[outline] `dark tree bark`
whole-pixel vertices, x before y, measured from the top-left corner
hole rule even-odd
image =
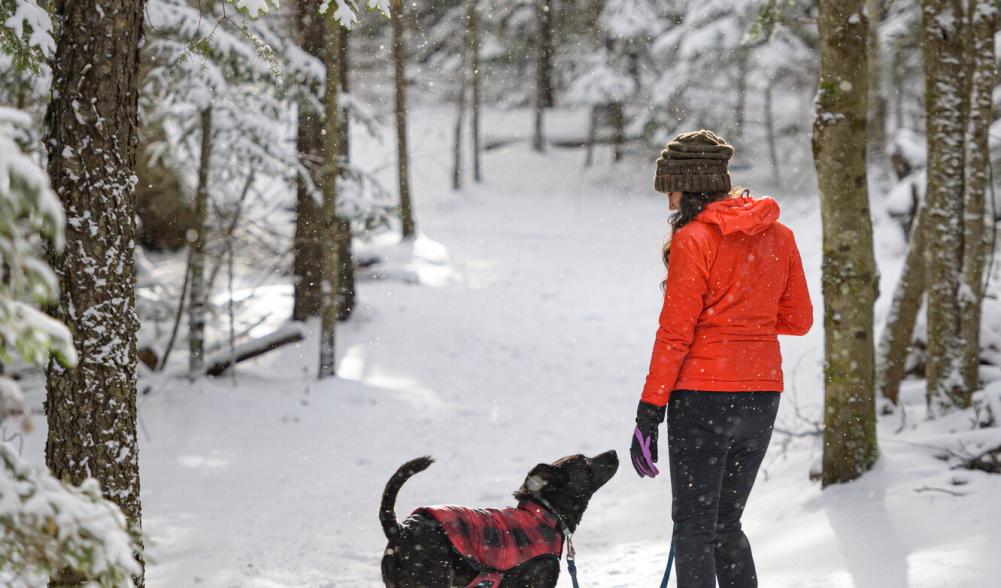
[[[875,426],[873,319],[873,305],[877,296],[877,281],[866,175],[867,64],[866,51],[866,18],[858,18],[863,12],[863,0],[821,0],[819,7],[820,59],[821,63],[816,116],[813,129],[813,150],[820,191],[823,231],[823,292],[825,323],[825,413],[822,485],[854,480],[871,468],[878,455]]]
[[[322,221],[321,248],[323,259],[321,282],[322,302],[318,377],[322,379],[336,375],[336,325],[338,317],[338,299],[340,271],[340,251],[342,247],[338,246],[339,222],[337,203],[337,180],[340,173],[339,156],[341,152],[339,120],[341,113],[339,101],[340,83],[326,83],[324,97],[324,120],[325,130],[322,143],[322,171],[321,182],[323,198],[321,214]],[[327,81],[340,79],[339,38],[343,26],[329,18],[324,21],[324,41],[325,61],[327,66],[326,77]]]
[[[407,143],[407,117],[406,84],[404,4],[403,0],[391,0],[390,5],[392,28],[392,49],[395,73],[395,112],[398,146],[398,171],[402,233],[404,239],[412,238],[416,233],[416,227],[411,199],[409,180],[409,159]]]
[[[952,406],[968,406],[972,390],[964,390],[962,375],[962,359],[964,344],[960,330],[961,321],[960,290],[963,260],[963,218],[965,133],[967,110],[964,63],[964,13],[962,0],[923,0],[922,7],[928,150],[926,205],[928,228],[927,242],[935,244],[925,249],[928,269],[927,308],[928,341],[926,369],[928,402],[934,413]]]
[[[208,106],[200,113],[201,125],[201,147],[198,174],[198,182],[194,202],[194,220],[193,224],[194,238],[188,245],[192,248],[189,264],[190,272],[188,337],[189,347],[189,376],[192,380],[201,374],[203,363],[207,297],[205,275],[207,229],[206,224],[208,204],[208,185],[211,166],[212,136],[213,131],[212,116],[212,107]]]
[[[77,366],[67,371],[54,361],[48,366],[46,409],[48,428],[45,461],[55,477],[77,485],[92,476],[99,481],[103,494],[121,508],[137,536],[141,531],[140,483],[136,431],[136,334],[134,252],[136,233],[134,182],[139,120],[138,115],[139,50],[143,27],[144,0],[79,0],[54,4],[56,25],[61,32],[52,64],[52,96],[46,118],[49,175],[67,213],[66,244],[63,255],[49,258],[59,280],[60,300],[52,314],[68,326],[80,359]],[[53,586],[78,586],[85,579],[62,574],[50,580]],[[145,582],[142,574],[134,580],[140,588]]]
[[[894,292],[890,312],[878,348],[877,371],[877,389],[880,395],[895,404],[898,403],[899,387],[905,373],[907,355],[912,343],[914,328],[926,287],[925,246],[925,236],[926,232],[924,207],[921,206],[916,213],[910,233],[907,253],[901,275]]]
[[[337,237],[339,277],[338,281],[337,316],[339,321],[348,320],[354,311],[356,295],[354,267],[354,258],[352,248],[352,238],[350,220],[338,213],[337,226]],[[338,38],[338,53],[340,65],[340,84],[342,92],[349,93],[349,48],[350,30],[342,26]],[[347,108],[341,110],[339,154],[344,162],[350,162],[350,119]]]
[[[463,122],[465,117],[466,105],[466,77],[464,68],[460,68],[460,77],[458,85],[458,91],[456,117],[453,140],[452,181],[452,187],[453,191],[459,191],[462,187],[462,144]]]
[[[623,148],[625,140],[625,121],[624,104],[621,102],[615,102],[609,105],[609,111],[613,132],[613,159],[616,163],[621,160],[623,155]]]
[[[296,225],[293,243],[293,271],[294,279],[293,320],[301,321],[320,315],[322,306],[321,277],[324,257],[321,247],[321,209],[319,198],[323,119],[322,113],[314,112],[304,101],[299,105],[297,135],[297,148],[301,162],[308,171],[311,177],[297,177]],[[320,0],[297,0],[296,8],[297,28],[301,33],[300,43],[304,51],[323,60],[323,18],[319,13]]]
[[[481,160],[480,112],[481,102],[481,78],[479,52],[480,52],[479,13],[477,6],[477,0],[469,0],[467,17],[468,37],[469,70],[471,81],[471,147],[473,163],[473,180],[478,183],[482,181]]]
[[[552,36],[552,0],[537,0],[537,28],[535,48],[536,66],[535,107],[533,141],[533,149],[538,152],[543,152],[545,148],[544,127],[544,110],[553,106],[551,82]]]
[[[598,121],[599,117],[600,107],[596,105],[591,105],[590,110],[588,133],[586,143],[585,167],[590,167],[593,163],[594,148],[596,137]]]

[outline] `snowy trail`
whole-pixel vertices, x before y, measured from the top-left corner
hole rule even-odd
[[[406,484],[396,508],[400,516],[431,502],[503,507],[532,465],[568,454],[619,450],[620,473],[595,496],[576,537],[583,586],[656,586],[665,563],[670,527],[669,479],[639,480],[628,465],[628,436],[647,364],[661,299],[659,250],[666,227],[666,202],[650,190],[652,170],[639,161],[582,170],[580,152],[556,151],[540,156],[519,144],[486,153],[486,184],[453,195],[448,186],[447,113],[422,111],[413,117],[417,219],[423,235],[408,271],[422,278],[418,286],[394,278],[362,281],[358,314],[338,331],[341,379],[320,384],[314,378],[315,338],[241,365],[236,383],[225,377],[192,385],[181,379],[155,381],[155,393],[141,399],[144,521],[150,543],[149,587],[360,587],[381,585],[378,563],[385,541],[375,515],[384,482],[403,461],[422,454],[433,454],[439,462]],[[951,474],[924,452],[892,439],[893,423],[881,423],[882,460],[876,470],[856,484],[823,492],[806,475],[819,450],[818,440],[775,437],[744,518],[764,587],[990,586],[1001,573],[996,550],[1001,541],[1001,505],[982,499],[1001,491],[1001,481],[973,473]],[[787,383],[778,421],[794,429],[793,396],[806,415],[817,417],[821,400],[820,235],[814,195],[777,194],[785,222],[796,229],[819,319],[808,337],[782,339]],[[276,283],[260,301],[280,320],[290,306],[291,287]],[[374,167],[393,144],[357,140],[360,165]],[[487,112],[486,129],[525,127],[524,113]],[[950,487],[950,476],[965,476],[964,497],[914,490],[924,486]],[[370,246],[397,261],[410,259],[400,248],[377,243]],[[898,269],[880,253],[886,293]],[[44,431],[31,436],[25,453],[41,455]],[[549,124],[568,124],[557,115]]]

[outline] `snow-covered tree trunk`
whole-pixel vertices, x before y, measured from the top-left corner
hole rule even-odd
[[[321,277],[323,264],[323,253],[321,249],[321,207],[317,200],[315,187],[320,186],[323,114],[315,112],[304,100],[298,106],[297,144],[300,160],[310,177],[297,177],[296,222],[293,244],[293,267],[294,281],[293,320],[302,321],[312,317],[320,316],[322,307]],[[297,27],[301,35],[299,41],[303,50],[319,59],[323,59],[323,16],[319,14],[320,0],[296,0]]]
[[[877,391],[883,397],[897,405],[900,384],[905,374],[907,356],[913,339],[914,328],[925,290],[926,271],[925,262],[925,209],[923,205],[916,212],[909,239],[908,248],[901,276],[894,291],[890,312],[877,349]]]
[[[886,159],[885,155],[886,143],[886,135],[885,131],[887,102],[883,89],[882,76],[881,48],[879,41],[879,31],[882,14],[880,0],[866,0],[866,7],[869,19],[869,26],[867,40],[867,44],[869,67],[869,111],[867,136],[869,141],[867,149],[869,162],[874,165],[880,174],[885,174]]]
[[[969,295],[961,290],[963,263],[963,236],[964,162],[967,101],[965,93],[963,0],[923,0],[923,45],[928,148],[926,207],[928,227],[927,242],[935,245],[925,248],[928,270],[927,307],[927,353],[926,370],[928,403],[936,412],[951,406],[969,406],[971,390],[965,390],[962,372],[964,345],[961,330],[961,296]]]
[[[468,42],[467,49],[469,56],[469,69],[471,89],[471,149],[473,169],[473,180],[478,183],[482,181],[481,162],[480,112],[481,104],[481,83],[480,60],[479,55],[481,42],[479,28],[480,18],[476,0],[468,0],[467,26],[468,30],[467,37]]]
[[[866,56],[866,19],[863,14],[863,0],[821,0],[819,5],[820,73],[812,142],[820,193],[823,230],[823,270],[822,283],[825,322],[825,365],[824,440],[822,484],[826,485],[853,480],[870,468],[878,455],[875,428],[873,310],[878,288],[866,176],[867,61]]]
[[[534,121],[532,147],[536,152],[543,152],[545,148],[544,125],[544,110],[552,105],[552,98],[550,66],[552,54],[552,0],[537,0],[537,27],[535,43],[535,90]]]
[[[337,180],[340,173],[339,156],[341,152],[339,122],[341,111],[339,102],[340,84],[335,81],[340,79],[339,43],[338,38],[343,28],[338,22],[328,18],[323,22],[326,78],[324,97],[324,129],[321,154],[322,160],[321,188],[323,196],[321,215],[321,249],[323,260],[321,279],[322,302],[318,378],[324,378],[336,375],[336,327],[338,315],[339,267],[337,186]]]
[[[204,351],[207,297],[205,275],[206,249],[207,233],[208,187],[211,164],[213,126],[212,121],[212,108],[209,104],[200,113],[201,135],[201,145],[197,185],[193,206],[194,213],[193,220],[190,262],[188,318],[189,366],[189,378],[194,379],[201,375],[204,358]]]
[[[998,9],[996,0],[970,0],[970,22],[969,31],[971,54],[967,61],[970,73],[969,88],[969,118],[966,137],[964,224],[962,277],[959,300],[961,322],[960,333],[964,344],[962,360],[962,374],[965,391],[970,394],[979,388],[980,340],[981,312],[984,293],[983,278],[987,244],[985,225],[985,205],[988,182],[989,137],[992,120],[992,95],[996,82],[995,33],[998,29]]]
[[[50,260],[59,280],[60,300],[54,315],[68,326],[80,359],[75,369],[66,369],[55,362],[48,364],[46,410],[48,425],[46,462],[54,476],[76,485],[93,476],[100,482],[103,495],[120,506],[135,533],[141,532],[140,485],[136,431],[136,332],[134,254],[136,229],[134,175],[139,123],[138,114],[139,49],[143,30],[144,0],[79,0],[53,4],[60,34],[52,67],[51,100],[46,117],[49,176],[67,214],[65,253]],[[82,579],[67,573],[51,580],[53,585],[79,585]],[[141,570],[134,581],[140,587],[145,584]]]
[[[392,24],[392,50],[395,73],[395,112],[398,148],[398,173],[402,235],[405,240],[411,238],[417,233],[411,199],[409,180],[409,158],[407,140],[406,66],[404,6],[404,0],[391,0],[390,9],[390,17]]]

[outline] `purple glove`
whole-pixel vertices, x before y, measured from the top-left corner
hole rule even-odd
[[[658,407],[641,401],[637,411],[636,421],[637,425],[634,431],[630,452],[634,468],[640,477],[655,477],[660,473],[655,464],[658,460],[657,449],[658,428],[660,423],[664,421],[667,407]]]

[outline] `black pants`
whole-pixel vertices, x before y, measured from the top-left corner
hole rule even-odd
[[[756,588],[757,580],[750,544],[741,527],[740,519],[769,442],[780,399],[779,392],[717,392],[684,390],[671,392],[667,414],[669,455],[678,588],[715,588],[717,577],[721,588]]]

